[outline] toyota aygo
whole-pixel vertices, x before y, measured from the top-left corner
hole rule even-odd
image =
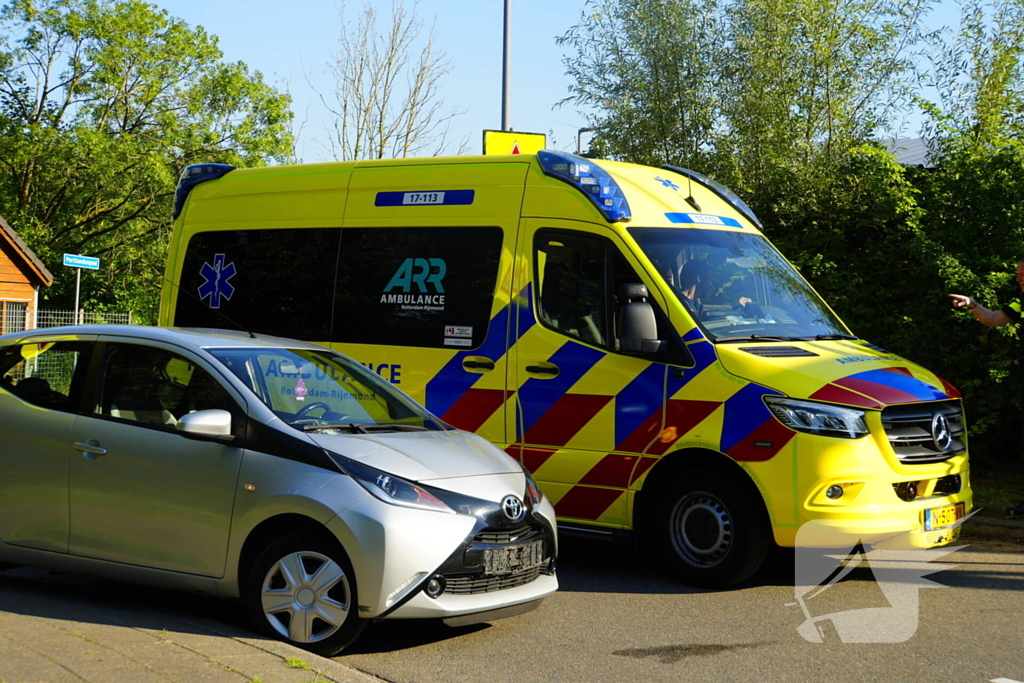
[[[324,655],[334,654],[353,641],[372,618],[443,618],[450,626],[476,623],[527,612],[557,588],[555,511],[520,464],[479,436],[450,427],[362,365],[319,346],[284,339],[221,331],[115,326],[84,326],[23,332],[0,339],[0,562],[92,575],[243,600],[256,626],[267,634]]]

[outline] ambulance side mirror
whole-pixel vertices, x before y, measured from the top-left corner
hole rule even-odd
[[[619,311],[618,350],[629,353],[660,354],[667,350],[668,342],[658,339],[657,322],[653,306],[647,301],[649,294],[645,285],[640,283],[632,283],[620,285],[619,296],[620,306]]]

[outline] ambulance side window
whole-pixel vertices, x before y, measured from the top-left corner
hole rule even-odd
[[[644,282],[614,244],[606,239],[582,233],[554,230],[542,230],[536,234],[534,255],[538,313],[541,324],[565,335],[593,345],[615,350],[616,315],[619,309],[618,293],[621,285]],[[660,339],[670,338],[669,326],[655,304]]]
[[[537,234],[535,256],[538,306],[541,322],[555,331],[597,346],[608,346],[606,267],[606,247],[604,240],[580,234],[551,231],[543,231]]]
[[[340,263],[335,292],[333,342],[472,350],[484,343],[490,322],[504,235],[502,228],[495,226],[440,227],[346,227],[342,232]]]
[[[341,231],[336,228],[272,229],[218,231],[197,233],[189,240],[179,281],[165,286],[179,285],[174,321],[175,326],[236,329],[315,341],[326,341],[329,336],[334,288]]]

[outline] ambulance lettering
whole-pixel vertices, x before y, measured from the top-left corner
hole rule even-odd
[[[391,383],[396,385],[401,384],[401,372],[402,366],[398,364],[393,364],[381,363],[376,365],[371,362],[369,363],[361,363],[364,367],[377,374]]]

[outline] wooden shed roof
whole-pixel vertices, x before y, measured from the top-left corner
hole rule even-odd
[[[37,256],[24,242],[2,216],[0,216],[0,240],[10,244],[15,252],[20,255],[30,271],[36,275],[40,283],[49,286],[53,283],[53,276]]]

